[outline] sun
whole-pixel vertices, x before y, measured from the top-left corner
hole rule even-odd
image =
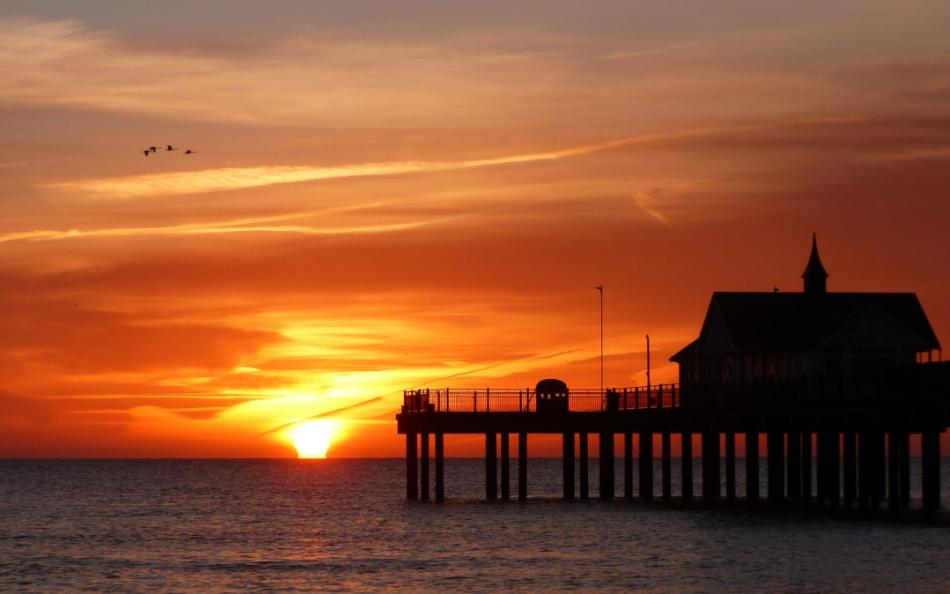
[[[291,436],[299,458],[326,458],[328,451],[337,428],[337,422],[330,420],[316,420],[299,424],[291,430]]]

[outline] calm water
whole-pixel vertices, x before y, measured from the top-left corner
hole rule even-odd
[[[483,492],[481,461],[446,460],[447,504],[405,503],[402,460],[244,461],[0,461],[0,591],[230,591],[373,590],[562,591],[566,590],[749,591],[908,591],[945,592],[950,590],[950,528],[731,511],[673,510],[621,502],[559,502],[560,460],[530,461],[530,502],[489,504],[478,500]],[[950,467],[944,459],[944,477],[950,477]],[[944,479],[944,503],[950,498]]]

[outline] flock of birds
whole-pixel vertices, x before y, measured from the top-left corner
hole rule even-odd
[[[152,153],[157,153],[160,149],[156,146],[151,146],[143,150],[144,156],[148,157]],[[164,150],[165,152],[172,151],[176,151],[180,149],[169,144]],[[186,149],[183,153],[186,155],[198,154],[196,153],[198,152],[191,149]]]

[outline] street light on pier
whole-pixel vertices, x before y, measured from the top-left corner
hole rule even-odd
[[[604,283],[595,287],[599,291],[600,297],[600,392],[603,400],[604,394],[604,291]]]

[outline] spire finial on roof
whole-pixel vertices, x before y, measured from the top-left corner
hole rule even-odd
[[[816,233],[813,233],[811,253],[805,270],[802,275],[804,282],[804,292],[807,294],[823,294],[827,292],[827,282],[828,274],[823,267],[818,250]]]

